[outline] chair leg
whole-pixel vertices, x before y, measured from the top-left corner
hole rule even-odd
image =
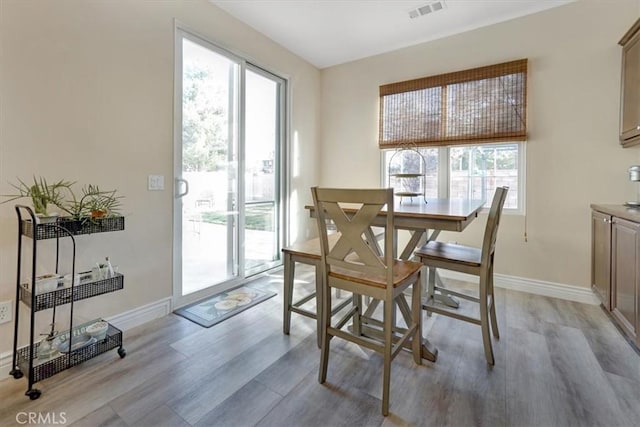
[[[422,300],[421,302],[422,275],[419,275],[417,280],[412,286],[412,322],[415,326],[415,330],[412,339],[412,351],[414,362],[420,366],[422,363],[421,351],[422,343]]]
[[[383,304],[384,308],[384,350],[383,357],[384,361],[383,378],[382,416],[387,416],[389,413],[389,399],[390,377],[392,346],[392,334],[395,305],[394,301],[385,300]]]
[[[434,299],[435,295],[435,291],[436,285],[435,287],[436,279],[436,268],[434,267],[428,267],[428,284],[427,295],[428,299]]]
[[[328,328],[331,324],[331,289],[324,281],[324,275],[321,280],[322,284],[320,298],[322,306],[322,315],[318,317],[321,318],[321,335],[322,339],[321,350],[321,356],[319,370],[319,375],[318,379],[320,384],[322,384],[326,381],[330,346],[330,338]]]
[[[428,272],[427,277],[426,302],[432,302],[435,298],[435,293],[436,271],[436,267],[426,267]],[[432,312],[427,310],[427,316],[431,317]]]
[[[495,364],[489,328],[489,320],[487,296],[488,280],[488,275],[486,272],[480,275],[480,315],[482,336],[484,347],[485,356],[488,364],[493,365]]]
[[[362,324],[361,320],[363,307],[362,300],[362,296],[354,293],[352,297],[353,299],[353,304],[356,308],[356,310],[352,317],[353,325],[353,334],[359,337],[362,333],[362,327],[361,329]]]
[[[323,297],[322,299],[323,289],[323,283],[322,269],[319,263],[315,265],[315,280],[316,302],[316,319],[317,341],[317,346],[321,349],[322,341],[322,319],[324,310]],[[329,311],[331,311],[331,305],[329,305]]]
[[[488,279],[489,285],[489,289],[488,293],[491,299],[491,303],[489,307],[489,311],[491,319],[491,327],[493,334],[496,339],[499,339],[499,333],[496,314],[495,307],[496,303],[495,301],[493,271],[493,263],[492,263],[489,270],[489,275]]]
[[[283,332],[286,336],[290,333],[291,313],[294,277],[295,264],[292,259],[291,254],[285,252],[284,259],[283,286],[283,305],[284,309],[283,318]]]

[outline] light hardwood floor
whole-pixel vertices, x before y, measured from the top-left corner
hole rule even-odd
[[[60,418],[62,412],[67,425],[76,426],[348,426],[640,426],[640,359],[599,307],[497,289],[498,315],[501,339],[494,342],[496,365],[492,368],[486,364],[479,327],[437,315],[425,321],[425,334],[439,349],[439,361],[416,366],[408,352],[398,355],[392,365],[390,416],[383,418],[380,413],[382,358],[373,352],[333,339],[326,385],[317,384],[319,352],[316,346],[315,321],[293,314],[291,336],[282,335],[282,272],[257,280],[252,286],[279,291],[279,295],[207,330],[174,314],[125,333],[126,358],[120,359],[114,350],[35,385],[44,392],[36,402],[25,397],[26,379],[0,381],[0,426],[20,425],[15,417],[20,413],[36,413]],[[297,280],[311,290],[312,272],[300,265]]]

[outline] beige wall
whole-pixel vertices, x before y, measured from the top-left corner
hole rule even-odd
[[[529,139],[526,149],[526,216],[509,215],[503,219],[499,236],[496,272],[508,275],[586,287],[590,281],[590,202],[619,202],[636,198],[636,189],[627,179],[627,167],[640,161],[639,148],[621,149],[617,142],[620,69],[620,48],[616,43],[639,16],[637,0],[609,2],[587,0],[478,30],[323,70],[321,185],[380,186],[380,159],[377,144],[378,85],[523,58],[529,58]],[[482,217],[463,233],[442,237],[470,244],[479,244],[485,221]],[[523,238],[526,228],[528,241]]]
[[[0,7],[0,195],[12,192],[8,182],[15,182],[16,177],[28,179],[35,174],[54,180],[62,178],[118,189],[125,197],[126,231],[79,237],[78,269],[86,269],[103,256],[109,256],[125,275],[125,290],[78,303],[75,307],[80,318],[115,315],[172,295],[172,234],[174,19],[216,42],[254,59],[259,64],[290,78],[292,110],[290,128],[295,140],[296,170],[305,172],[292,178],[292,191],[298,194],[298,188],[307,189],[317,181],[316,163],[319,129],[320,71],[203,0],[171,1],[1,0]],[[0,301],[15,299],[16,223],[14,210],[9,204],[0,205]],[[149,192],[146,187],[148,174],[163,174],[168,188],[161,192]],[[0,354],[11,349],[13,324],[2,324],[0,328]],[[39,314],[39,329],[44,331],[48,315]],[[304,213],[294,210],[292,224],[302,220]],[[50,270],[53,264],[46,265],[44,256],[39,265],[42,271]]]

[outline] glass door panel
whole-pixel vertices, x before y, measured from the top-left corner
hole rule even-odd
[[[237,253],[238,241],[237,184],[237,144],[235,119],[237,107],[237,93],[239,66],[236,62],[204,45],[182,38],[182,122],[181,175],[178,184],[184,194],[180,199],[182,222],[181,248],[182,262],[181,270],[182,296],[231,280],[238,275],[238,264]]]
[[[260,69],[248,68],[245,73],[245,126],[244,139],[245,165],[244,178],[245,182],[244,225],[244,256],[245,276],[258,273],[274,266],[279,260],[279,194],[280,170],[278,157],[282,128],[280,110],[283,85],[282,80]]]

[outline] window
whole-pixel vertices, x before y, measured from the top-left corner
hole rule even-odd
[[[507,185],[510,189],[504,208],[515,213],[520,213],[524,211],[523,204],[524,143],[506,143],[500,144],[469,145],[444,147],[421,147],[417,149],[422,154],[428,167],[426,181],[426,198],[446,197],[459,198],[485,199],[487,208],[489,207],[496,187]],[[389,186],[389,161],[396,151],[392,149],[382,150],[383,180],[382,186]]]
[[[445,197],[483,199],[490,203],[496,187],[507,185],[510,189],[504,208],[523,213],[524,163],[524,145],[527,135],[526,117],[527,95],[527,58],[509,62],[380,86],[379,146],[383,151],[383,186],[394,186],[389,177],[389,168],[404,168],[405,164],[397,165],[389,163],[396,150],[407,146],[417,148],[425,159],[427,167],[426,198]]]

